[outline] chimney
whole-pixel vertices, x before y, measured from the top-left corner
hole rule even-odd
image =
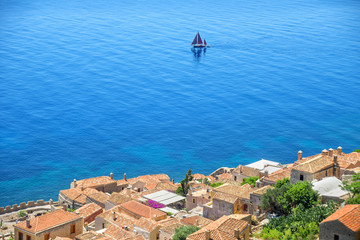
[[[30,219],[28,217],[26,220],[26,227],[29,228],[31,227],[30,223]]]
[[[335,154],[333,158],[334,164],[336,164],[337,166],[338,162],[338,156],[336,155]]]
[[[172,183],[174,184],[174,179],[172,179]]]
[[[239,239],[240,232],[239,229],[235,229],[234,232],[234,237],[237,239]]]
[[[298,161],[302,159],[302,151],[300,149],[298,152]]]
[[[116,211],[112,212],[112,217],[115,222],[116,219],[116,213],[115,212]]]
[[[329,156],[332,157],[333,155],[334,150],[331,148],[329,150]]]
[[[205,233],[205,238],[206,240],[210,240],[210,230],[207,230]]]
[[[328,155],[328,151],[326,149],[322,150],[322,151],[321,155],[325,156]]]
[[[110,173],[110,178],[113,179],[113,173]]]
[[[73,187],[76,188],[77,186],[77,182],[75,178],[73,182]]]
[[[338,154],[341,155],[342,153],[342,147],[340,146],[336,149],[338,150]]]
[[[124,175],[124,180],[127,181],[126,174],[125,172]]]

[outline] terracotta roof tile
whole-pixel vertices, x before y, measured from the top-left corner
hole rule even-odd
[[[84,219],[96,213],[98,213],[99,214],[103,212],[103,209],[101,207],[94,203],[90,203],[81,207],[75,211],[75,213],[84,218]]]
[[[72,189],[61,190],[60,193],[64,195],[66,197],[71,200],[79,203],[84,204],[86,203],[86,197],[80,189],[76,188],[72,188]]]
[[[287,177],[288,178],[290,178],[291,174],[291,168],[289,167],[285,168],[284,168],[275,172],[271,174],[267,177],[264,177],[265,180],[268,180],[276,183],[279,180],[281,180]]]
[[[85,179],[77,181],[77,188],[82,188],[80,187],[87,188],[91,188],[103,185],[114,183],[116,183],[116,181],[112,179],[108,176],[99,176],[101,177],[97,177]]]
[[[197,173],[192,175],[194,179],[204,179],[206,176],[202,174]]]
[[[104,235],[105,235],[112,238],[113,239],[117,240],[120,239],[129,239],[135,236],[133,232],[132,231],[128,231],[121,228],[115,225],[111,225],[105,230]]]
[[[216,179],[212,176],[208,175],[210,176],[206,176],[206,179],[207,177],[210,181],[214,182],[212,181],[216,181]]]
[[[103,192],[98,192],[100,191],[93,193],[87,195],[87,197],[91,199],[92,200],[94,200],[103,204],[105,204],[105,203],[109,198],[109,196]]]
[[[118,206],[115,207],[110,209],[99,215],[99,217],[101,217],[112,223],[120,227],[121,228],[128,227],[130,231],[133,231],[133,226],[136,222],[137,220],[125,214],[122,213],[121,214]],[[115,215],[115,219],[114,217]]]
[[[61,224],[64,224],[70,221],[74,221],[78,219],[79,219],[83,218],[73,213],[65,211],[62,209],[56,211],[48,213],[44,215],[40,216],[30,219],[30,227],[29,229],[26,225],[26,221],[19,222],[19,223],[13,226],[30,232],[35,233],[54,227]]]
[[[161,211],[145,205],[136,201],[132,200],[132,201],[127,202],[120,205],[120,207],[137,215],[140,216],[147,218],[153,218],[154,214],[155,215],[158,217],[162,216],[166,216],[166,213],[165,213]]]
[[[351,205],[346,205],[341,209],[337,211],[321,222],[322,223],[333,221],[337,220],[353,231],[356,232],[360,231],[360,204],[355,204],[353,205],[349,204]]]
[[[203,227],[213,222],[215,222],[214,221],[204,217],[198,216],[193,216],[191,217],[186,218],[179,220],[183,223],[187,225],[197,226],[199,227]]]
[[[241,173],[243,175],[250,177],[259,177],[260,171],[257,169],[251,167],[240,165],[232,172],[235,173]]]
[[[141,217],[135,224],[135,226],[147,231],[147,232],[151,232],[155,230],[156,228],[160,228],[160,224],[156,222],[146,218]]]
[[[239,199],[240,199],[240,198],[234,195],[227,194],[222,192],[216,192],[213,198],[215,200],[219,200],[227,202],[233,204]]]
[[[334,164],[333,159],[332,157],[320,155],[318,156],[310,159],[310,160],[303,162],[298,165],[294,166],[293,169],[304,172],[315,173],[325,168],[331,167]]]
[[[273,189],[274,187],[270,185],[268,185],[263,187],[262,187],[252,192],[252,194],[261,195],[265,194],[266,193],[268,189]]]
[[[126,195],[115,192],[113,193],[112,193],[108,200],[109,201],[113,203],[118,205],[129,201],[132,200],[131,197],[130,197]]]
[[[216,192],[221,192],[225,193],[239,197],[243,199],[250,199],[250,193],[251,193],[256,190],[253,188],[248,184],[242,185],[243,186],[225,184],[223,185],[218,187],[213,190]]]
[[[239,219],[233,217],[233,215],[228,215],[230,216],[224,216],[213,222],[207,225],[196,232],[190,235],[189,235],[187,239],[192,240],[205,240],[206,231],[210,231],[210,239],[217,240],[236,240],[235,236],[234,235],[234,229],[238,229],[242,231],[248,226],[248,222],[243,220],[239,220]]]
[[[228,173],[223,173],[217,176],[217,177],[219,180],[232,179],[232,174]]]

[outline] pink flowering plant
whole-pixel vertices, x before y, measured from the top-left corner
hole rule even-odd
[[[167,207],[165,205],[157,202],[150,199],[148,199],[145,203],[145,205],[149,206],[156,209]]]

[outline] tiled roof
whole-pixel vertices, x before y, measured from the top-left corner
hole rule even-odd
[[[89,194],[86,196],[92,200],[94,200],[103,204],[105,204],[105,203],[109,198],[109,196],[103,192],[101,192],[97,191],[99,192]]]
[[[86,218],[90,216],[95,213],[100,212],[102,212],[102,208],[96,204],[94,203],[90,203],[81,207],[75,211],[75,213],[84,218]]]
[[[170,235],[174,235],[175,233],[175,229],[176,229],[183,225],[184,224],[178,223],[174,223],[166,226],[161,227],[161,229],[159,230],[169,233]]]
[[[71,238],[63,237],[56,236],[54,240],[73,240]]]
[[[141,217],[135,224],[135,226],[147,231],[147,232],[151,232],[155,230],[156,228],[160,228],[160,225],[156,222],[146,218]]]
[[[220,180],[228,179],[232,179],[232,175],[229,173],[223,173],[219,175],[216,177]]]
[[[118,205],[129,201],[132,200],[131,197],[130,197],[126,195],[115,192],[113,193],[112,193],[108,200],[109,201],[113,203]]]
[[[156,184],[155,189],[160,190],[170,190],[174,191],[179,187],[171,182],[160,182]]]
[[[239,219],[233,217],[233,215],[228,215],[230,216],[224,216],[213,222],[207,225],[196,232],[188,236],[187,240],[205,240],[206,238],[206,231],[210,231],[210,239],[217,240],[237,240],[234,235],[234,230],[238,228],[240,232],[244,230],[248,225],[248,222],[243,220],[239,220]]]
[[[119,227],[115,225],[111,225],[105,230],[104,234],[109,237],[110,237],[115,240],[122,239],[129,239],[135,236],[133,232],[131,231],[125,230],[120,227]]]
[[[219,192],[221,192],[237,196],[243,199],[250,199],[250,193],[251,193],[256,189],[252,188],[249,184],[241,185],[243,186],[225,184],[223,185],[218,187],[214,189],[214,191]]]
[[[239,197],[221,192],[216,192],[213,199],[215,200],[219,200],[227,202],[233,204],[239,199]]]
[[[78,202],[82,204],[85,204],[86,202],[86,197],[80,189],[76,188],[74,188],[70,189],[62,190],[59,192],[69,199],[73,201]]]
[[[315,173],[323,169],[330,167],[334,164],[333,159],[332,157],[320,155],[316,157],[315,157],[308,161],[301,163],[300,164],[293,167],[293,169],[304,172]]]
[[[269,185],[262,187],[252,192],[252,194],[262,195],[267,192],[268,189],[273,189],[274,187],[270,185]]]
[[[211,181],[216,181],[216,179],[212,176],[210,175],[205,177],[207,178]]]
[[[355,204],[353,205],[349,204],[351,205],[346,205],[341,209],[337,211],[321,222],[322,223],[333,221],[337,220],[338,221],[345,225],[346,227],[355,232],[359,232],[360,230],[360,204]]]
[[[15,225],[13,226],[33,233],[36,233],[56,226],[70,221],[74,221],[78,219],[79,219],[83,218],[73,213],[65,211],[62,209],[52,212],[48,213],[44,215],[40,216],[30,219],[30,227],[29,229],[26,225],[26,220],[22,221]]]
[[[288,178],[290,178],[291,174],[291,168],[289,167],[285,168],[284,168],[275,172],[271,174],[267,177],[264,177],[265,180],[268,180],[276,183],[279,180],[281,180],[287,177]]]
[[[88,188],[95,187],[108,184],[115,183],[116,183],[116,181],[112,179],[108,176],[99,176],[101,177],[97,177],[85,179],[77,181],[77,188],[83,187],[84,188]]]
[[[132,201],[127,202],[120,205],[120,207],[137,215],[140,216],[147,218],[153,218],[155,214],[158,217],[162,216],[166,216],[166,213],[165,213],[161,211],[145,205],[136,201],[132,200]]]
[[[125,214],[121,213],[120,212],[118,205],[117,207],[112,208],[99,215],[99,217],[101,217],[114,224],[122,228],[126,226],[132,231],[133,230],[133,226],[136,222],[136,219],[133,218]],[[114,212],[115,214],[115,220],[114,217]]]
[[[214,221],[207,218],[199,216],[193,216],[191,217],[185,218],[180,220],[181,222],[185,224],[190,225],[201,227],[203,227],[213,222]]]
[[[339,166],[342,168],[349,169],[357,167],[359,167],[360,159],[360,153],[358,152],[353,152],[351,153],[342,155],[341,157],[338,157]]]
[[[194,179],[204,179],[206,176],[202,174],[197,173],[192,175]]]
[[[127,185],[130,183],[126,180],[124,179],[120,179],[122,180],[118,180],[116,181],[118,186]]]
[[[90,232],[85,232],[76,236],[76,240],[97,240],[101,239],[105,240],[104,238],[108,239],[107,240],[111,239],[106,237],[105,236],[94,231],[88,231]]]

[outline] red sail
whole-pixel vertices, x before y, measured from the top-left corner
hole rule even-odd
[[[193,45],[202,44],[203,42],[202,41],[199,33],[197,33],[192,43]]]
[[[204,38],[204,44],[206,47],[207,43],[206,40]]]

